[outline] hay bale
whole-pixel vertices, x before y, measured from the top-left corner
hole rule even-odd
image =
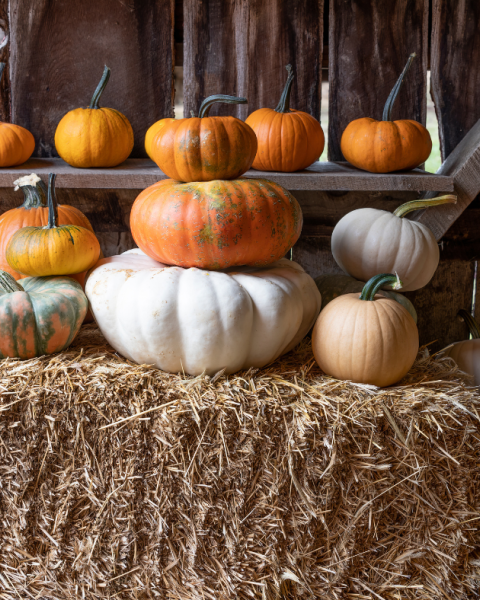
[[[368,386],[340,382],[323,376],[315,364],[307,341],[268,368],[229,376],[183,377],[126,362],[107,345],[95,326],[85,326],[67,353],[25,361],[3,360],[0,365],[0,599],[34,598],[207,599],[248,598],[456,599],[477,597],[480,572],[480,416],[480,398],[449,359],[431,360],[424,351],[401,386],[381,390]]]

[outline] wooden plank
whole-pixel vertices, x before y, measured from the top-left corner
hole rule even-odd
[[[454,178],[454,192],[457,196],[457,203],[434,207],[426,210],[413,213],[407,217],[422,223],[432,230],[437,240],[441,239],[442,237],[480,192],[480,119],[449,155],[439,169],[436,175],[446,175]],[[427,193],[425,197],[433,197],[437,194]]]
[[[426,123],[426,83],[428,48],[428,0],[391,0],[385,3],[374,0],[331,0],[329,19],[329,160],[344,160],[340,148],[341,135],[349,122],[360,117],[369,117],[381,119],[385,101],[411,53],[415,52],[417,56],[403,85],[393,111],[393,119],[406,118]]]
[[[102,106],[115,108],[125,114],[132,124],[135,135],[134,157],[145,157],[144,136],[147,129],[155,120],[173,115],[173,22],[174,0],[144,0],[140,2],[119,2],[115,0],[85,0],[73,3],[69,0],[10,0],[11,63],[15,68],[12,72],[12,120],[31,130],[37,141],[36,156],[48,157],[55,156],[54,135],[57,123],[66,112],[77,107],[87,107],[106,63],[111,69],[111,78],[102,99]]]
[[[480,62],[480,3],[476,0],[463,0],[459,2],[452,0],[433,0],[431,50],[431,88],[439,124],[439,133],[442,156],[444,161],[480,118],[480,70],[474,67]]]
[[[306,170],[294,173],[265,172],[250,170],[243,176],[249,178],[264,178],[275,182],[290,190],[347,190],[370,191],[398,191],[441,190],[446,192],[453,190],[453,182],[451,178],[428,173],[418,169],[405,173],[373,174],[358,170],[346,163],[317,162]],[[58,174],[57,187],[74,188],[115,188],[138,189],[144,188],[166,177],[154,163],[147,159],[129,159],[118,167],[102,169],[74,169],[60,159],[44,159],[36,158],[28,161],[19,167],[4,169],[0,169],[0,187],[10,187],[18,177],[35,172],[42,177],[52,171]]]
[[[292,89],[291,106],[309,113],[320,119],[323,18],[323,0],[305,0],[301,2],[278,0],[247,0],[240,2],[233,0],[184,0],[184,114],[197,113],[200,102],[209,95],[221,93],[243,96],[249,100],[248,105],[229,106],[215,105],[210,114],[233,114],[242,119],[255,110],[262,107],[276,107],[286,79],[285,65],[291,63],[297,76]]]
[[[10,74],[10,68],[9,64],[10,50],[9,4],[9,0],[0,0],[0,62],[5,62],[6,65],[0,85],[0,121],[6,122],[10,122]],[[22,123],[17,124],[22,125]]]

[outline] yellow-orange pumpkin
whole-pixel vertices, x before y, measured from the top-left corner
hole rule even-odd
[[[152,144],[153,140],[156,135],[166,124],[176,120],[173,118],[166,118],[155,122],[147,131],[145,138],[145,149],[149,157],[153,160],[152,155]]]
[[[130,218],[132,236],[139,247],[148,255],[159,262],[184,267],[197,267],[216,270],[238,265],[264,266],[282,258],[298,239],[302,225],[302,213],[297,200],[279,185],[266,180],[240,179],[231,181],[218,181],[191,183],[181,183],[171,180],[163,180],[149,187],[138,196],[133,205]]]
[[[33,152],[35,147],[35,141],[33,136],[30,131],[18,125],[4,122],[0,122],[0,166],[1,168],[21,165],[29,159]],[[0,80],[2,78],[6,63],[0,63]]]
[[[239,119],[229,116],[208,117],[212,105],[217,102],[232,104],[245,104],[247,99],[223,95],[214,95],[204,100],[200,107],[199,117],[172,120],[164,125],[153,138],[150,148],[152,158],[167,176],[177,181],[192,182],[232,179],[238,178],[250,168],[253,162],[257,148],[257,139],[251,127]]]
[[[114,167],[126,160],[132,151],[134,143],[134,136],[132,127],[126,116],[114,109],[99,107],[99,100],[107,84],[110,74],[110,69],[105,66],[103,75],[93,95],[89,108],[78,108],[68,112],[60,121],[55,132],[55,146],[60,157],[72,166],[80,168],[103,167]]]
[[[342,295],[331,301],[320,313],[312,333],[312,347],[315,358],[321,369],[327,374],[339,379],[384,387],[394,384],[406,375],[413,364],[419,348],[418,330],[414,321],[408,310],[394,300],[375,294],[382,285],[391,284],[394,289],[400,289],[401,283],[395,274],[382,274],[374,277],[366,283],[361,295],[357,293]]]
[[[80,273],[89,269],[98,261],[100,253],[100,245],[94,233],[87,228],[75,225],[69,225],[57,226],[56,204],[53,189],[55,175],[51,174],[49,180],[48,197],[49,219],[46,227],[25,227],[19,230],[11,237],[6,250],[6,259],[11,268],[27,276],[41,277],[56,275],[64,275]]]
[[[412,169],[425,162],[431,153],[432,141],[429,132],[422,124],[412,120],[403,120],[391,121],[391,115],[392,109],[405,76],[415,56],[412,54],[387,100],[381,121],[371,118],[363,118],[357,119],[348,124],[341,138],[341,150],[346,160],[356,167],[374,173],[384,173]]]
[[[291,65],[287,65],[288,76],[286,84],[276,109],[264,108],[255,111],[246,118],[246,123],[251,126],[257,136],[258,148],[253,165],[254,169],[266,171],[292,172],[304,169],[319,159],[324,147],[325,140],[323,131],[319,122],[310,114],[290,108],[290,98],[291,88],[294,76]]]

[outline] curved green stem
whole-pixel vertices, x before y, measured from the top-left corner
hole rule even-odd
[[[0,296],[5,294],[12,293],[18,291],[24,291],[24,288],[7,272],[0,270]]]
[[[451,195],[440,196],[432,199],[422,199],[410,201],[398,207],[393,213],[396,216],[401,218],[405,216],[410,212],[435,206],[450,203],[457,203],[457,196],[449,194]]]
[[[373,301],[378,290],[383,286],[389,284],[393,290],[398,290],[402,288],[402,283],[399,278],[397,274],[380,274],[373,277],[368,281],[366,283],[362,291],[360,296],[360,300]]]
[[[56,174],[49,174],[48,195],[48,201],[47,199],[48,207],[48,221],[47,228],[50,229],[57,227],[57,206],[55,190],[55,184]]]
[[[469,312],[464,309],[460,309],[456,315],[463,319],[466,324],[473,339],[480,339],[480,329],[478,324]]]
[[[416,53],[412,53],[409,57],[407,62],[401,74],[389,95],[385,105],[382,117],[382,121],[391,121],[391,117],[392,109],[401,87],[405,77],[412,63],[414,58],[416,57]]]
[[[92,97],[91,102],[89,106],[90,109],[96,109],[100,108],[99,105],[100,98],[108,82],[110,75],[110,69],[106,66],[104,66],[104,71],[101,79]]]
[[[206,98],[202,103],[199,110],[199,118],[207,117],[211,108],[213,104],[218,102],[230,104],[247,104],[247,99],[242,97],[238,97],[226,95],[213,95]]]
[[[22,177],[14,181],[15,191],[21,189],[24,195],[24,201],[21,207],[25,209],[39,208],[46,206],[47,190],[44,183],[36,174],[32,173],[31,175]]]
[[[280,99],[275,111],[281,113],[286,113],[291,112],[290,107],[290,99],[291,89],[294,77],[293,68],[289,63],[286,67],[288,74],[287,80]]]

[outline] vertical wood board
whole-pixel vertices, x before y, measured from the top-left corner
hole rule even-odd
[[[390,0],[386,3],[375,0],[330,0],[329,27],[329,141],[328,158],[332,161],[344,160],[340,147],[341,136],[348,123],[357,118],[366,117],[381,119],[384,105],[410,54],[414,51],[417,55],[405,80],[393,110],[393,119],[412,119],[426,124],[426,83],[428,51],[428,0]]]
[[[0,84],[0,121],[6,122],[10,122],[10,67],[9,63],[10,51],[10,37],[9,14],[9,0],[0,0],[0,62],[5,62],[6,64]]]
[[[480,60],[480,2],[476,0],[433,0],[432,23],[431,76],[431,88],[437,114],[442,157],[444,161],[480,118],[480,71],[478,67]]]
[[[212,108],[210,115],[229,114],[244,119],[254,110],[264,107],[276,108],[287,76],[285,66],[290,63],[296,72],[292,89],[291,106],[320,118],[323,20],[323,0],[306,0],[302,2],[279,0],[245,0],[241,2],[234,0],[184,0],[184,114],[189,115],[191,110],[197,113],[201,101],[207,96],[220,93],[247,97],[249,105],[227,106],[217,105]]]
[[[10,0],[11,67],[12,120],[32,131],[37,143],[35,155],[45,157],[55,156],[54,137],[56,126],[65,113],[77,107],[87,108],[106,63],[111,69],[111,77],[101,100],[101,106],[114,108],[125,114],[132,124],[135,136],[135,144],[132,157],[144,157],[144,135],[149,126],[156,120],[173,115],[173,22],[174,0],[83,0],[76,2],[65,0]]]

